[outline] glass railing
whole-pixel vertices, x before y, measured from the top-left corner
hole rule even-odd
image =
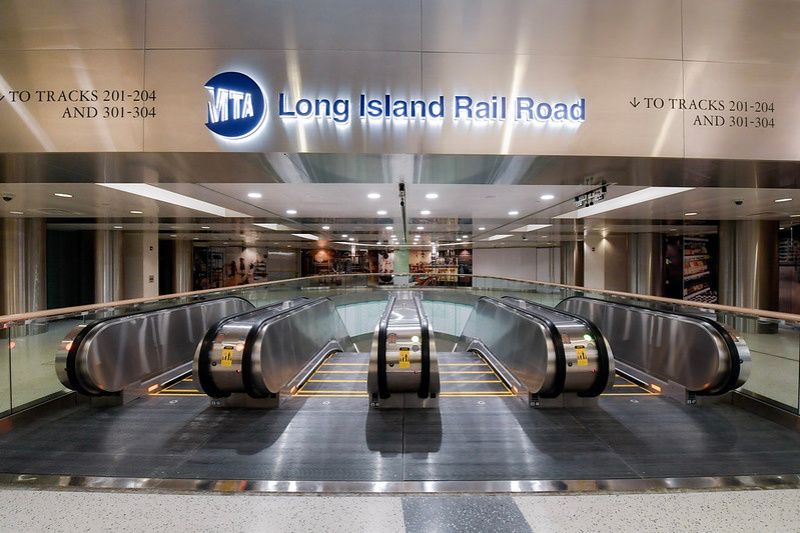
[[[385,290],[407,287],[398,285],[381,285],[375,274],[345,274],[291,279],[231,288],[209,290],[162,297],[0,317],[0,413],[15,412],[57,396],[68,393],[57,379],[54,367],[55,354],[61,342],[74,327],[107,317],[155,309],[224,296],[239,296],[258,306],[299,296],[325,296],[333,298],[345,320],[359,325],[357,334],[368,331],[368,319],[363,316],[366,308],[358,305],[385,299]],[[769,402],[790,412],[797,413],[800,384],[800,316],[735,308],[523,280],[478,276],[444,277],[440,280],[427,278],[423,287],[414,274],[403,276],[397,274],[396,280],[408,280],[409,286],[427,293],[426,299],[431,301],[430,313],[434,328],[451,335],[457,334],[466,316],[464,309],[482,295],[517,296],[553,306],[565,298],[578,294],[674,312],[703,314],[737,329],[749,346],[753,362],[750,377],[740,392]],[[460,304],[452,309],[440,306],[436,302]]]

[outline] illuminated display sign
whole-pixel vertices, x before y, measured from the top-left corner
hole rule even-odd
[[[398,98],[391,94],[375,95],[361,94],[353,98],[300,97],[295,99],[283,91],[276,94],[277,105],[274,111],[276,117],[281,120],[311,119],[332,121],[336,124],[346,124],[355,119],[376,121],[395,120],[422,120],[450,118],[455,121],[513,121],[579,125],[586,120],[586,98],[577,98],[569,101],[540,99],[527,96],[508,97],[493,95],[485,99],[461,94],[448,97],[441,95],[428,99]],[[205,85],[208,94],[206,126],[216,134],[229,139],[240,139],[250,136],[259,129],[267,114],[267,97],[257,83],[247,75],[237,72],[226,72],[213,76]]]

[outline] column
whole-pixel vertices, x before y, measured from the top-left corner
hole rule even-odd
[[[46,224],[44,219],[0,218],[0,279],[2,283],[0,287],[0,315],[23,313],[46,309]]]
[[[123,299],[123,236],[122,232],[102,229],[96,231],[95,242],[95,303],[105,303]]]
[[[766,310],[778,310],[778,282],[779,278],[778,259],[778,222],[768,221],[738,221],[720,223],[720,236],[719,273],[720,303],[724,305]]]
[[[172,277],[173,283],[173,293],[179,293],[188,292],[192,290],[193,263],[193,248],[192,241],[182,239],[174,241],[174,256]]]
[[[628,291],[635,294],[659,296],[663,294],[663,258],[662,235],[655,233],[639,233],[628,235],[628,257],[629,261],[628,270],[629,274],[628,283]]]
[[[561,257],[560,266],[562,284],[577,286],[583,286],[584,282],[584,249],[583,242],[579,241],[573,241],[569,242],[562,242],[560,246]]]

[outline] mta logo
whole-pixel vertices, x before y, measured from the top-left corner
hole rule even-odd
[[[257,83],[247,75],[237,72],[224,72],[214,76],[205,84],[205,88],[208,92],[209,98],[207,105],[207,121],[205,125],[214,133],[229,139],[242,139],[254,133],[262,124],[266,115],[266,100],[263,92]]]

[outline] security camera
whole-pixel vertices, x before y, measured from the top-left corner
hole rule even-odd
[[[4,193],[2,194],[2,198],[5,202],[9,202],[13,200],[14,196],[12,193]]]
[[[735,200],[734,201],[735,205],[739,206],[743,205],[744,201],[741,199],[737,199]]]
[[[527,236],[525,235],[524,235],[521,237],[523,241],[526,241],[527,240]]]

